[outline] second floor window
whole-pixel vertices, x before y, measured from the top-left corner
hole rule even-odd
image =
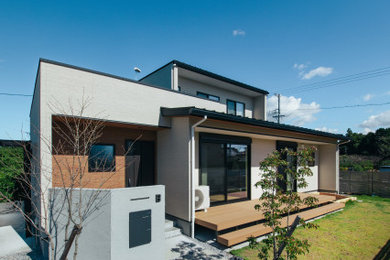
[[[231,100],[227,100],[227,113],[233,115],[240,116],[244,117],[245,115],[245,104],[243,103]]]
[[[208,99],[219,102],[220,101],[220,97],[214,95],[206,94],[208,93],[199,92],[198,90],[197,95],[197,96],[203,98]]]

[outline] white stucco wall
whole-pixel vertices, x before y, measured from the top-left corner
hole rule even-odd
[[[191,220],[191,207],[190,172],[190,120],[186,117],[172,118],[171,129],[162,130],[157,133],[157,183],[166,186],[166,213],[180,218],[187,221]]]
[[[323,145],[319,146],[319,190],[335,191],[339,191],[338,177],[339,179],[339,156],[338,145],[334,144],[327,145]]]
[[[77,108],[83,96],[89,99],[89,107],[85,112],[84,116],[89,117],[107,119],[130,123],[152,125],[156,126],[160,125],[160,107],[175,107],[194,106],[222,112],[225,112],[227,106],[218,103],[168,90],[148,86],[133,82],[113,78],[93,73],[42,62],[41,65],[41,87],[42,99],[41,106],[46,107],[49,102],[55,103],[55,108],[59,107],[63,108],[64,112],[70,112],[70,105]],[[56,109],[58,111],[46,111],[46,114],[63,112]],[[162,122],[163,125],[169,125],[168,123]]]
[[[262,193],[261,188],[257,188],[254,186],[261,178],[261,173],[259,167],[260,162],[263,160],[271,153],[276,149],[276,142],[275,140],[253,139],[252,138],[252,142],[251,149],[252,147],[251,156],[251,199],[258,199],[261,195]]]
[[[314,166],[310,167],[310,169],[314,175],[306,177],[307,185],[309,185],[305,188],[298,188],[298,192],[305,192],[316,191],[318,190],[319,176],[319,170],[318,172],[319,164],[319,155],[318,146],[313,146],[317,149],[315,152],[315,159]],[[301,144],[297,145],[299,146],[303,145]]]
[[[84,100],[88,100],[88,107],[83,114],[84,117],[138,124],[156,126],[170,126],[170,119],[162,120],[160,116],[160,107],[177,107],[194,106],[225,113],[226,105],[179,93],[171,90],[167,90],[111,77],[45,62],[40,62],[40,68],[31,111],[31,129],[37,129],[34,135],[32,131],[32,142],[38,144],[36,153],[41,179],[42,188],[46,190],[51,188],[51,173],[52,169],[51,144],[52,114],[72,114],[71,108],[77,111]],[[171,130],[163,130],[159,136],[158,140],[161,144],[165,143],[168,150],[175,148],[170,144],[179,143],[178,136],[172,135],[176,131],[171,131],[171,134],[166,134]],[[188,146],[188,141],[183,139],[188,138],[189,132],[184,130],[178,135],[185,135],[181,141],[180,145]],[[177,214],[184,219],[189,219],[189,213],[178,210]],[[188,180],[189,171],[187,166],[179,172]],[[179,147],[175,155],[181,156],[186,154],[185,148]],[[165,174],[169,175],[172,168],[167,164]],[[187,202],[189,194],[179,197]],[[160,168],[162,160],[158,158],[157,168]],[[188,158],[185,158],[182,165],[188,164]],[[168,212],[172,212],[173,207],[167,207]],[[188,184],[181,189],[188,191]],[[173,195],[168,188],[167,195]],[[168,155],[162,151],[159,155]],[[164,137],[169,141],[163,141]],[[169,158],[176,160],[174,156]]]
[[[30,115],[30,133],[31,147],[33,155],[31,165],[31,183],[34,190],[38,191],[40,183],[40,167],[41,165],[40,160],[41,156],[40,149],[41,145],[40,136],[41,127],[40,129],[40,112],[41,114],[40,107],[41,102],[40,99],[40,75],[38,74],[35,85],[34,94],[34,99],[31,106]],[[34,210],[39,212],[41,203],[40,204],[40,199],[37,193],[32,193],[32,197],[33,203],[37,206]]]
[[[253,105],[254,99],[250,97],[233,92],[220,88],[216,87],[200,82],[179,76],[179,82],[178,84],[181,88],[181,92],[197,96],[197,91],[212,95],[220,97],[220,102],[225,106],[225,110],[223,112],[227,112],[226,103],[227,99],[240,102],[245,103],[245,117],[252,117]]]

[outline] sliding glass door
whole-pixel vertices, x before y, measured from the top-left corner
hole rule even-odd
[[[245,138],[208,134],[202,134],[200,137],[200,185],[208,185],[210,188],[210,199],[212,204],[216,204],[247,199],[249,198],[249,178],[250,174],[249,169],[249,164],[250,138]]]
[[[226,144],[227,160],[226,166],[227,176],[227,200],[245,199],[248,198],[248,194],[247,190],[248,184],[248,145],[240,144]]]
[[[225,201],[225,173],[226,175],[225,164],[226,159],[225,152],[225,144],[215,143],[202,143],[201,146],[201,177],[200,184],[210,186],[210,196],[211,202],[218,202]]]

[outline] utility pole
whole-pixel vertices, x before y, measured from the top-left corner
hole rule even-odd
[[[278,107],[275,112],[277,114],[273,116],[273,118],[277,118],[277,123],[280,124],[280,119],[286,115],[282,115],[281,113],[280,106],[281,105],[280,102],[281,104],[280,99],[280,94],[274,94],[277,95],[278,99]]]

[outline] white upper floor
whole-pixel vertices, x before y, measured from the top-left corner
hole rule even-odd
[[[152,85],[205,99],[209,101],[219,103],[224,105],[226,109],[224,112],[234,115],[264,120],[266,120],[266,97],[268,92],[240,82],[206,71],[178,61],[174,60],[146,76],[141,79],[140,82]]]

